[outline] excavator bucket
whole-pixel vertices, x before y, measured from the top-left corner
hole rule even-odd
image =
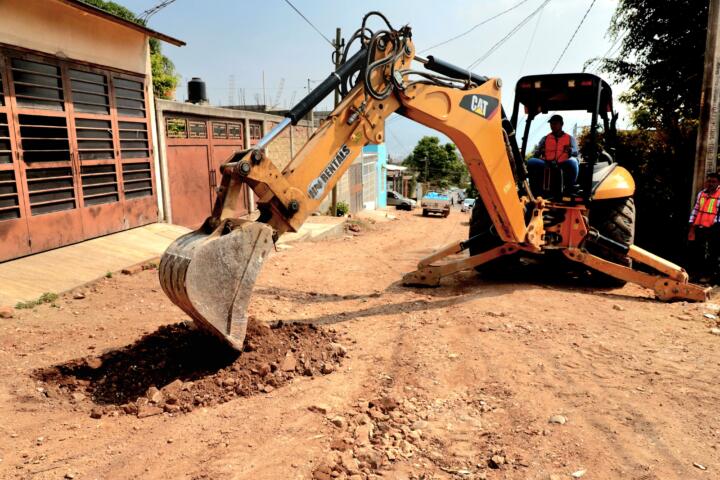
[[[184,235],[171,244],[162,256],[159,269],[160,283],[167,296],[195,321],[199,327],[219,337],[236,350],[242,351],[247,325],[247,307],[256,278],[273,245],[272,228],[263,223],[235,220],[227,220],[215,229],[209,228],[208,223],[200,229]]]

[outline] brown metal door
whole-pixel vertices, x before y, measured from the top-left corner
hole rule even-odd
[[[124,206],[125,225],[129,228],[155,222],[158,218],[157,201],[150,127],[147,109],[146,94],[148,83],[141,78],[113,73],[113,80],[111,89],[115,107],[121,165],[122,191]]]
[[[31,252],[37,252],[82,240],[84,236],[81,213],[79,209],[79,174],[71,146],[72,134],[68,124],[68,104],[64,91],[61,66],[55,60],[20,54],[8,58],[10,106],[14,113],[13,118],[20,153],[19,172],[23,182],[25,214],[27,218]]]
[[[350,195],[350,210],[353,214],[363,209],[363,195],[362,172],[362,164],[360,163],[350,165],[349,173]]]
[[[120,165],[116,131],[112,115],[108,76],[105,72],[83,67],[66,67],[66,76],[68,84],[71,133],[74,143],[75,160],[80,172],[80,208],[85,237],[94,237],[123,230],[125,224],[123,203],[119,186]]]
[[[215,188],[219,184],[221,177],[220,166],[230,160],[235,153],[245,149],[243,134],[244,129],[244,125],[239,122],[214,120],[211,123],[212,138],[211,147],[212,156],[211,175],[211,186],[212,200],[214,203],[216,196]],[[242,216],[249,214],[249,191],[247,185],[243,185],[240,201],[238,203],[237,215]]]
[[[170,195],[172,212],[172,223],[192,228],[200,226],[210,213],[212,207],[210,189],[210,173],[208,168],[209,154],[207,145],[168,145],[167,150],[168,172],[170,182]]]
[[[28,227],[25,215],[24,197],[20,177],[20,168],[13,151],[16,150],[15,143],[13,120],[8,105],[7,86],[4,80],[8,78],[3,60],[0,56],[0,261],[31,253]]]

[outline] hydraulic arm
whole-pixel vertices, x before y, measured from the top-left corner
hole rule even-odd
[[[212,214],[200,229],[178,239],[164,254],[160,266],[161,285],[168,296],[201,326],[224,339],[235,348],[242,349],[247,321],[246,310],[256,277],[275,240],[286,231],[296,231],[319,206],[365,145],[384,142],[384,120],[394,112],[446,134],[458,146],[495,228],[504,245],[487,254],[488,258],[524,250],[537,252],[543,248],[543,217],[526,219],[528,209],[538,209],[538,201],[530,194],[512,130],[502,110],[500,95],[501,80],[480,77],[438,60],[416,58],[409,27],[394,30],[383,16],[371,11],[348,43],[344,64],[290,111],[287,117],[250,150],[238,152],[222,166],[222,180]],[[343,94],[342,101],[287,166],[280,170],[267,155],[265,147],[284,130],[295,124],[337,87]],[[431,263],[444,256],[461,250],[459,243],[420,263],[418,271],[405,278],[409,283],[436,284],[440,277],[469,265],[439,267]],[[257,222],[237,219],[237,201],[243,182],[255,191],[261,213]],[[388,27],[373,33],[366,26],[367,18],[379,15]],[[415,59],[426,65],[426,70],[413,70],[410,63]],[[356,39],[361,48],[348,59],[348,51]],[[571,248],[580,249],[585,235],[577,235]],[[573,260],[587,263],[589,256],[585,256]]]

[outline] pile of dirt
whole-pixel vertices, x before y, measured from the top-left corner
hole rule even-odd
[[[260,322],[250,321],[248,327],[244,350],[241,355],[219,344],[218,340],[184,323],[168,325],[123,349],[108,352],[98,357],[87,357],[36,371],[34,375],[50,399],[60,398],[74,405],[88,408],[93,418],[123,414],[136,415],[140,418],[166,413],[173,414],[189,412],[195,408],[215,405],[239,397],[271,392],[299,375],[310,376],[330,374],[337,369],[346,353],[345,347],[335,341],[334,330],[323,330],[311,325],[296,324],[268,326]]]

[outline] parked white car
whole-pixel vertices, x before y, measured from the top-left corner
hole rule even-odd
[[[472,210],[474,206],[475,202],[475,199],[471,198],[467,198],[462,202],[461,207],[461,212],[468,212]]]
[[[387,192],[387,206],[394,206],[398,209],[410,210],[414,209],[416,205],[416,201],[408,198],[404,196],[397,192],[391,190]]]

